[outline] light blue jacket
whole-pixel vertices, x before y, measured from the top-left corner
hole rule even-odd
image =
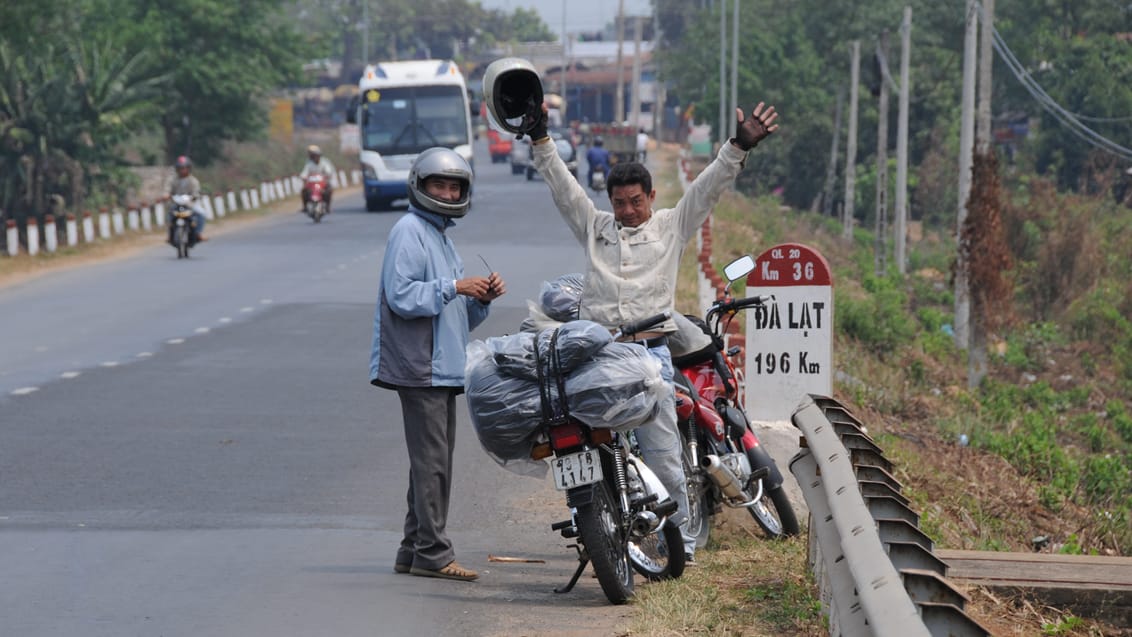
[[[391,228],[386,249],[375,315],[370,368],[370,383],[387,388],[408,387],[464,387],[465,350],[470,332],[487,317],[490,307],[470,297],[457,295],[455,281],[463,277],[463,264],[445,230],[454,224],[450,218],[412,208]]]

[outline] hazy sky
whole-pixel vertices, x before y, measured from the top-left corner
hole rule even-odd
[[[596,31],[615,20],[618,8],[618,0],[478,0],[487,9],[502,9],[509,12],[519,8],[535,9],[555,34],[561,34],[563,21],[563,8],[566,7],[565,20],[567,32]],[[651,15],[651,5],[649,0],[624,0],[624,10],[627,15]]]

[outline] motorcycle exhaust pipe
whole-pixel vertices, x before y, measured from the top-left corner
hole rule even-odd
[[[725,497],[734,500],[746,500],[749,496],[743,492],[742,486],[738,478],[727,466],[722,463],[717,455],[709,454],[701,457],[700,465],[719,488]]]
[[[661,520],[651,511],[639,511],[634,517],[631,523],[631,530],[634,535],[638,537],[644,537],[654,532],[659,526]]]

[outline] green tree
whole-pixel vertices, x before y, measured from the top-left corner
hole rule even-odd
[[[160,0],[153,2],[131,0],[133,12],[126,21],[137,25],[130,31],[134,41],[144,44],[155,58],[155,67],[171,76],[172,90],[164,99],[160,124],[163,131],[166,159],[171,160],[179,154],[192,154],[194,161],[206,165],[220,158],[226,141],[251,139],[262,133],[266,120],[267,102],[270,92],[299,74],[301,48],[293,45],[298,41],[293,22],[286,19],[279,0],[247,0],[240,2],[213,0]]]

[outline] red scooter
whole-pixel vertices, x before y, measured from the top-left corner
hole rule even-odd
[[[703,321],[689,316],[711,339],[711,344],[701,350],[674,358],[678,421],[682,436],[684,462],[688,483],[689,508],[687,533],[696,537],[698,546],[706,545],[710,532],[710,517],[720,510],[722,505],[747,509],[764,533],[772,539],[795,535],[800,531],[794,510],[782,486],[783,476],[757,438],[743,409],[737,359],[741,352],[739,347],[725,348],[723,336],[730,321],[740,310],[761,305],[773,299],[766,296],[737,299],[728,296],[712,304]],[[755,267],[749,256],[724,268],[729,280],[735,281]]]
[[[330,185],[325,175],[318,173],[312,173],[305,180],[303,190],[305,194],[304,211],[316,223],[320,222],[321,218],[329,213],[329,195]]]

